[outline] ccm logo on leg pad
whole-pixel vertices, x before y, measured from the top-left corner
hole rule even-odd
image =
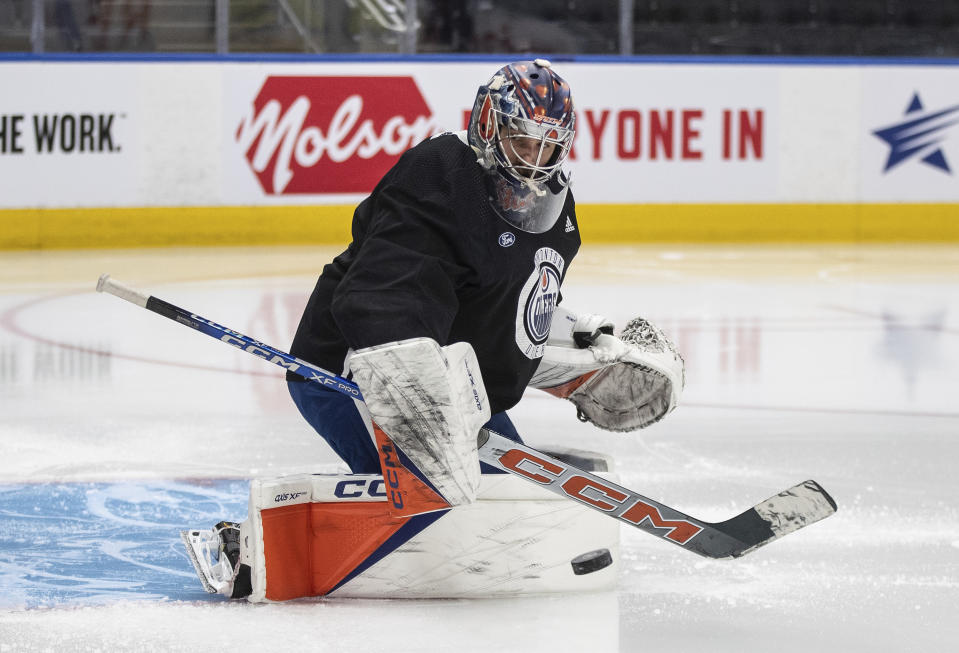
[[[387,494],[384,490],[384,483],[382,479],[357,479],[353,480],[343,480],[338,482],[335,487],[333,493],[336,498],[359,498],[365,495],[366,496],[377,498],[386,498]]]

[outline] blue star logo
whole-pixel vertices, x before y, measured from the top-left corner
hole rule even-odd
[[[891,149],[883,173],[913,157],[919,157],[922,162],[951,174],[951,170],[940,145],[945,138],[945,130],[959,122],[959,105],[931,113],[926,113],[917,92],[913,97],[904,114],[906,120],[872,132],[876,136],[887,143]]]

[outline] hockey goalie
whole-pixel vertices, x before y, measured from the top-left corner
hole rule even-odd
[[[571,88],[544,59],[507,64],[478,88],[466,132],[435,135],[407,150],[354,212],[351,245],[321,271],[290,348],[292,355],[352,380],[362,393],[362,401],[291,371],[286,375],[290,394],[302,416],[348,466],[351,474],[300,476],[252,481],[247,520],[183,533],[187,548],[206,590],[253,601],[284,600],[306,596],[422,597],[495,596],[611,588],[616,578],[619,524],[599,512],[561,498],[536,485],[538,474],[527,469],[528,482],[479,461],[476,439],[492,432],[521,444],[522,439],[507,414],[532,386],[573,403],[570,414],[610,431],[630,431],[653,425],[677,406],[684,384],[683,358],[660,330],[640,317],[628,322],[617,335],[609,319],[561,306],[561,286],[581,243],[569,177],[564,168],[576,128]],[[605,478],[614,479],[608,460],[599,455],[566,450],[551,452]],[[601,507],[601,498],[582,492],[581,497]]]

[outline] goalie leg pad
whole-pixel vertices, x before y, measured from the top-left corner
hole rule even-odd
[[[586,552],[607,548],[618,561],[619,524],[603,515],[509,475],[484,476],[477,501],[472,504],[402,519],[390,514],[385,480],[380,475],[317,474],[256,480],[251,483],[249,519],[241,525],[241,559],[252,563],[252,602],[279,601],[310,596],[385,598],[429,598],[488,597],[604,590],[614,587],[618,571],[615,564],[588,575],[575,575],[569,561]]]

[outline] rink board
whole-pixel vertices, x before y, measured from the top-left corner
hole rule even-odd
[[[709,204],[670,204],[579,204],[576,211],[584,240],[593,244],[635,242],[655,243],[688,242],[745,243],[833,242],[840,243],[934,242],[959,241],[959,204]],[[350,229],[354,205],[321,205],[313,206],[254,206],[0,210],[0,249],[120,248],[197,245],[220,246],[314,244],[344,246],[351,240]]]
[[[0,85],[14,92],[0,115],[0,178],[13,180],[0,195],[0,248],[105,247],[348,242],[351,211],[407,148],[434,134],[464,128],[478,86],[504,62],[336,59],[266,60],[223,58],[144,59],[131,56],[119,59],[80,58],[74,61],[0,59]],[[584,238],[594,242],[958,241],[959,189],[954,176],[959,156],[959,63],[919,64],[914,61],[678,60],[582,60],[556,63],[575,91],[577,136],[569,162]]]

